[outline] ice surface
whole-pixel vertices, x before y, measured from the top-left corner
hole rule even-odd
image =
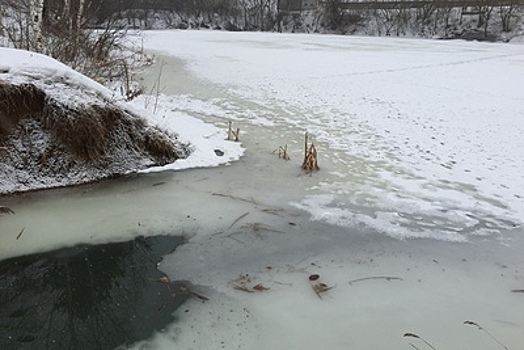
[[[309,188],[309,195],[295,206],[311,212],[312,218],[343,226],[363,224],[397,238],[424,237],[462,241],[473,235],[500,232],[521,225],[524,214],[524,100],[521,93],[524,88],[524,48],[520,45],[487,44],[483,43],[327,36],[200,32],[154,31],[145,33],[144,47],[174,55],[181,63],[171,68],[193,72],[193,83],[187,75],[177,74],[178,92],[189,85],[200,85],[191,96],[231,111],[228,116],[218,112],[215,116],[270,128],[281,140],[288,128],[309,132],[319,144],[321,165],[327,174],[318,175],[319,183]],[[333,199],[326,202],[326,192]]]
[[[522,231],[507,232],[522,221],[522,203],[514,195],[522,192],[521,174],[510,169],[521,169],[522,98],[518,92],[522,87],[522,48],[474,43],[317,36],[198,32],[147,32],[144,46],[176,57],[158,56],[158,62],[165,65],[163,91],[179,101],[180,110],[226,128],[228,119],[241,126],[246,154],[241,160],[222,174],[213,173],[211,192],[223,189],[223,208],[219,209],[216,196],[205,200],[207,217],[214,224],[200,228],[187,244],[165,259],[160,268],[169,274],[211,287],[209,298],[228,299],[248,310],[256,346],[246,340],[238,349],[400,349],[425,345],[401,337],[406,332],[415,332],[439,348],[493,348],[487,336],[461,324],[468,318],[487,324],[509,348],[524,344],[521,331],[524,320],[511,290],[523,280],[519,254]],[[186,336],[170,340],[193,349],[220,349],[223,345],[219,340],[243,330],[245,323],[225,330],[216,315],[227,316],[229,307],[201,304],[190,319],[180,318]],[[310,175],[299,172],[302,153],[302,135],[306,129],[313,135],[319,149],[321,172]],[[252,287],[259,282],[271,291],[254,293],[235,290],[240,277],[249,274]],[[308,275],[319,272],[322,282],[335,287],[320,298],[313,291]],[[287,142],[292,160],[284,162],[271,152]],[[210,328],[212,342],[200,342],[198,323]],[[369,280],[348,284],[353,279],[393,275],[403,280]],[[145,75],[145,84],[153,82],[158,69]],[[503,181],[508,186],[506,193],[496,186]],[[195,342],[187,345],[187,331]],[[157,348],[168,348],[169,340]],[[236,311],[239,318],[247,311]]]

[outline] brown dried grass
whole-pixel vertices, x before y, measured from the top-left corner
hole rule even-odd
[[[20,120],[28,116],[38,114],[43,108],[45,104],[45,93],[41,90],[30,84],[13,85],[4,81],[0,80],[0,141],[8,136],[13,128],[17,125]]]
[[[161,165],[176,161],[177,156],[174,139],[159,129],[148,126],[145,121],[109,103],[105,105],[88,105],[74,108],[63,104],[47,96],[44,91],[31,84],[24,84],[18,85],[0,81],[0,148],[10,136],[16,137],[16,129],[22,120],[29,118],[39,122],[42,126],[53,138],[53,143],[73,157],[76,161],[100,166],[112,161],[112,155],[122,151],[150,159],[154,165]],[[44,161],[48,160],[48,153],[59,157],[61,152],[49,152],[41,149],[41,153],[46,155]]]
[[[159,130],[155,128],[148,128],[145,137],[144,144],[147,151],[151,154],[153,154],[161,160],[164,164],[168,163],[177,157],[174,146],[172,142],[167,135],[163,133]]]
[[[93,112],[92,108],[79,110],[71,109],[65,109],[61,106],[53,104],[48,104],[45,108],[43,120],[45,128],[51,131],[58,140],[72,153],[81,159],[87,161],[92,161],[103,158],[106,153],[106,147],[110,131],[101,114]]]

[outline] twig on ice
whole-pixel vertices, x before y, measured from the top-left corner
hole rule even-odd
[[[369,277],[366,277],[352,280],[348,282],[350,285],[354,283],[367,280],[371,280],[384,279],[389,281],[392,280],[398,280],[402,281],[403,279],[399,277],[383,276],[373,276]]]

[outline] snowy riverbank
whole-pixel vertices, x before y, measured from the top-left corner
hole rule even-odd
[[[177,112],[170,99],[163,97],[142,96],[131,103],[125,102],[121,96],[59,62],[43,55],[28,51],[0,48],[0,78],[3,99],[0,114],[0,133],[2,137],[3,165],[0,171],[0,193],[20,192],[38,189],[80,184],[140,170],[151,171],[178,169],[226,164],[239,158],[243,151],[239,145],[225,141],[225,132],[185,114]],[[156,113],[147,112],[145,101],[154,99]],[[166,134],[157,128],[161,125]],[[192,152],[187,158],[187,148]],[[177,135],[170,140],[170,134]]]

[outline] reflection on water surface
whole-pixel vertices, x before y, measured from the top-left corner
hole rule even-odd
[[[170,290],[177,290],[182,283],[174,282],[170,287],[157,281],[164,275],[156,267],[162,256],[173,251],[184,240],[180,237],[157,236],[148,238],[139,237],[132,241],[93,246],[81,245],[49,252],[14,258],[0,262],[0,349],[110,349],[149,337],[173,321],[172,312],[183,303],[188,296],[182,295],[172,296]]]

